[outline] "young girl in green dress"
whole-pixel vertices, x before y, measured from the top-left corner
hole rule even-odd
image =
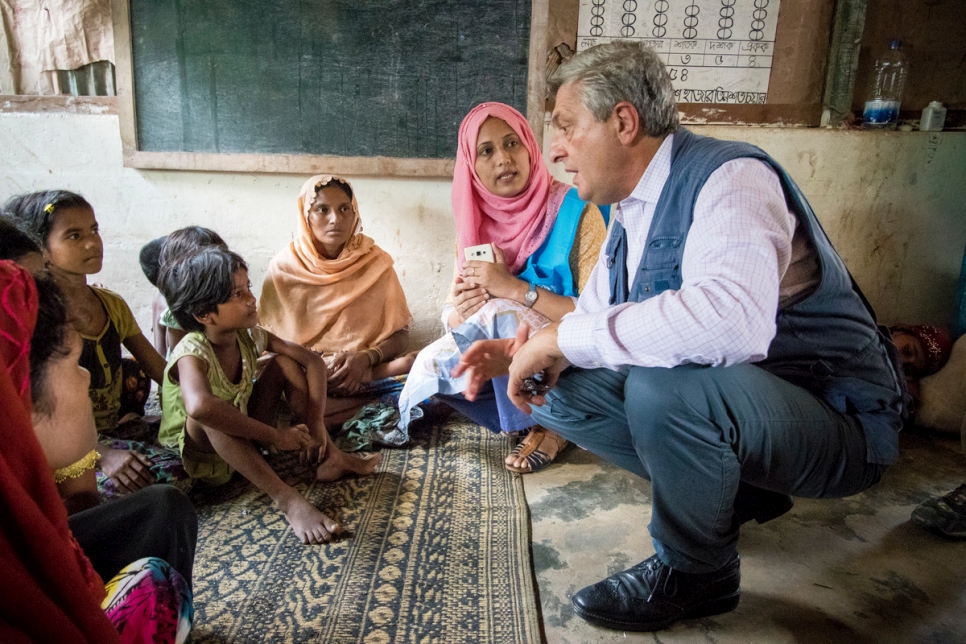
[[[272,498],[285,515],[297,537],[305,544],[327,542],[341,530],[338,523],[318,510],[276,474],[259,451],[258,446],[302,451],[302,456],[316,467],[316,480],[333,481],[347,474],[371,474],[381,459],[380,454],[366,460],[354,458],[339,450],[330,439],[325,424],[327,370],[321,357],[298,344],[285,341],[259,327],[256,300],[250,289],[247,265],[239,255],[218,247],[209,247],[163,264],[158,284],[176,320],[187,333],[172,352],[164,375],[162,393],[163,417],[160,435],[161,444],[180,450],[188,475],[215,485],[226,483],[235,470]],[[276,409],[283,392],[298,424],[280,428],[276,424]],[[256,361],[265,350],[275,354],[256,379]]]

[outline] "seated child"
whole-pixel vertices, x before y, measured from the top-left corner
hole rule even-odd
[[[66,191],[54,190],[17,196],[8,201],[4,208],[11,212],[19,228],[39,245],[48,268],[67,298],[72,325],[81,335],[83,346],[80,364],[91,373],[89,392],[92,401],[97,429],[102,438],[99,465],[104,474],[108,492],[131,492],[156,482],[158,473],[168,480],[177,475],[167,473],[151,456],[129,446],[121,447],[111,446],[105,439],[120,436],[122,420],[127,420],[129,413],[143,414],[143,407],[150,385],[143,373],[159,383],[163,374],[164,360],[143,335],[128,305],[118,294],[103,288],[88,285],[86,276],[100,272],[103,260],[103,244],[93,209],[82,196]],[[137,364],[122,361],[121,344],[134,356]]]
[[[952,348],[952,339],[946,331],[939,327],[931,325],[913,325],[899,324],[889,328],[891,337],[899,353],[909,393],[913,398],[913,414],[921,401],[919,379],[934,374],[940,370],[949,358]]]
[[[161,322],[161,316],[167,309],[167,304],[159,290],[157,281],[160,270],[160,254],[166,237],[159,237],[149,242],[142,247],[139,253],[139,263],[145,276],[155,289],[155,295],[152,301],[152,334],[155,348],[161,356],[166,356],[168,352],[165,332],[166,328]]]
[[[370,474],[381,459],[381,454],[366,460],[356,459],[339,450],[330,439],[325,425],[327,371],[321,357],[300,345],[283,340],[259,327],[256,300],[251,291],[246,262],[236,254],[215,246],[176,258],[162,265],[159,284],[175,318],[188,333],[171,354],[162,385],[163,416],[160,437],[163,444],[179,449],[189,475],[216,485],[226,483],[236,470],[277,503],[297,536],[305,544],[327,542],[341,529],[338,523],[315,508],[294,489],[283,482],[260,454],[257,445],[283,450],[304,450],[303,456],[317,465],[316,479],[331,482],[349,473]],[[299,424],[283,428],[276,427],[275,411],[283,392]],[[256,380],[256,360],[265,349],[276,354]]]
[[[153,286],[157,287],[157,280],[162,266],[173,259],[190,252],[194,252],[208,246],[217,246],[227,250],[227,245],[218,233],[210,229],[198,226],[189,226],[175,231],[166,236],[151,241],[142,248],[140,260],[142,269]],[[166,357],[184,336],[185,332],[173,316],[162,294],[159,290],[152,305],[152,316],[155,345],[160,354]]]
[[[931,429],[954,431],[959,432],[966,449],[966,426],[962,421],[964,415],[962,402],[963,378],[962,342],[958,341],[954,345],[948,333],[939,327],[927,325],[897,325],[890,328],[891,335],[900,353],[910,391],[915,403],[916,420]],[[929,499],[914,509],[911,516],[912,522],[946,538],[959,540],[966,539],[966,483],[947,494]],[[944,398],[954,399],[950,402]]]
[[[17,229],[12,220],[12,216],[7,211],[0,211],[0,260],[12,260],[32,273],[39,273],[46,270],[45,261],[39,247],[28,236]]]
[[[93,471],[98,437],[87,392],[89,374],[77,364],[82,342],[68,322],[66,302],[53,280],[42,272],[33,278],[10,262],[0,262],[0,290],[4,295],[4,306],[0,311],[0,374],[11,387],[4,389],[4,466],[4,495],[12,511],[3,514],[3,587],[15,588],[20,600],[5,600],[0,621],[0,641],[80,641],[78,633],[61,632],[51,624],[63,622],[60,611],[76,616],[80,604],[86,604],[87,622],[103,620],[98,601],[118,633],[105,628],[90,641],[115,642],[120,631],[123,641],[183,642],[189,631],[192,617],[191,575],[197,523],[194,509],[185,494],[169,486],[152,486],[112,503],[98,505]],[[18,622],[35,636],[12,638],[10,625]],[[31,573],[31,582],[13,572],[24,565]],[[86,509],[77,505],[81,493],[94,504]],[[71,517],[66,515],[56,492],[60,494]],[[38,597],[36,585],[47,590]]]
[[[946,331],[932,327],[915,327],[899,326],[890,328],[897,346],[902,354],[910,353],[920,357],[917,365],[907,368],[904,360],[903,367],[922,378],[916,378],[915,389],[909,387],[916,400],[916,425],[942,433],[959,434],[966,451],[966,372],[966,336],[960,337],[953,345]],[[928,499],[913,510],[911,517],[912,522],[948,539],[966,539],[966,483],[947,494]],[[912,344],[912,348],[903,352],[903,346]]]

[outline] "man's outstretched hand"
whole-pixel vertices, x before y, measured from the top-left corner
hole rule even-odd
[[[467,388],[463,393],[467,400],[474,401],[482,387],[490,380],[508,373],[513,356],[527,341],[530,329],[526,323],[520,323],[517,328],[516,337],[511,339],[482,340],[473,343],[463,356],[452,372],[453,377],[459,377],[465,373],[469,375],[469,382]]]

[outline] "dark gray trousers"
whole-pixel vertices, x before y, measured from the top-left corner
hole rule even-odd
[[[748,364],[725,367],[683,366],[670,369],[630,367],[618,371],[572,368],[565,371],[543,407],[534,407],[533,420],[607,460],[652,481],[652,517],[649,528],[657,554],[668,566],[689,573],[707,573],[721,568],[736,555],[739,524],[735,501],[739,485],[804,497],[845,497],[862,491],[879,481],[886,466],[866,462],[866,445],[863,430],[852,417],[837,412],[816,396],[755,366]]]

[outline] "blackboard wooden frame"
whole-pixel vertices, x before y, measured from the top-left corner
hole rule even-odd
[[[113,21],[118,109],[124,166],[145,169],[272,173],[305,174],[332,173],[359,175],[424,177],[451,177],[456,159],[432,159],[385,157],[347,157],[326,155],[274,154],[239,154],[143,151],[138,148],[135,104],[129,0],[113,0]],[[544,100],[546,92],[546,42],[549,0],[532,0],[528,70],[527,117],[538,142],[542,145],[544,126]]]

